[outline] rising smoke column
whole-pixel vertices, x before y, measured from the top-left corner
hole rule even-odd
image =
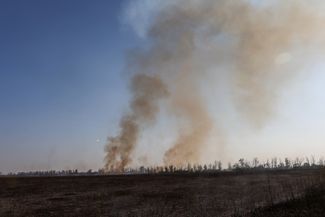
[[[167,89],[158,76],[154,76],[142,74],[138,74],[132,77],[131,89],[133,94],[130,104],[131,111],[122,117],[120,124],[120,134],[115,137],[109,137],[107,146],[106,147],[106,162],[105,169],[108,171],[122,171],[132,161],[130,156],[136,145],[139,133],[139,128],[141,124],[153,122],[159,109],[158,104],[158,100],[168,94]]]
[[[164,155],[164,163],[180,165],[200,161],[200,152],[213,126],[218,126],[223,123],[215,123],[211,118],[207,108],[207,93],[203,94],[200,86],[205,79],[207,71],[217,65],[227,66],[229,71],[214,70],[216,74],[227,73],[233,78],[229,84],[233,91],[232,98],[239,114],[249,123],[257,127],[263,126],[272,116],[278,94],[295,72],[299,66],[288,66],[282,63],[291,59],[290,51],[294,49],[303,49],[313,45],[324,44],[324,23],[325,19],[318,15],[316,10],[301,1],[276,1],[268,6],[262,7],[257,6],[247,0],[238,1],[224,0],[175,0],[161,8],[154,18],[148,30],[147,38],[151,45],[149,49],[137,50],[132,53],[133,57],[128,69],[135,71],[136,75],[131,81],[132,85],[131,91],[133,95],[130,105],[131,112],[122,118],[120,123],[121,131],[117,137],[110,138],[107,146],[106,169],[117,168],[122,169],[131,162],[131,155],[136,145],[140,130],[140,126],[146,126],[148,122],[153,124],[159,110],[159,105],[168,108],[171,113],[184,121],[176,141]],[[169,98],[160,104],[161,98]]]

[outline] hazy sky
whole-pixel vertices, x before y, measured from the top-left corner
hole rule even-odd
[[[61,0],[0,0],[0,172],[46,169],[96,169],[103,166],[104,148],[107,136],[116,134],[119,118],[126,109],[129,97],[127,74],[124,69],[128,49],[146,44],[146,28],[150,23],[150,19],[160,7],[168,3],[151,1]],[[325,65],[320,54],[310,58],[298,58],[306,60],[306,65],[300,71],[298,76],[284,89],[279,100],[275,117],[263,129],[255,130],[244,124],[237,124],[237,117],[227,116],[227,103],[221,106],[211,101],[209,107],[215,119],[224,119],[223,131],[227,132],[226,140],[222,145],[212,139],[204,153],[204,161],[211,161],[215,159],[236,160],[240,157],[251,158],[255,156],[262,158],[276,156],[319,156],[325,154]],[[142,139],[136,152],[141,157],[143,153],[147,154],[153,163],[160,163],[163,151],[168,147],[170,129],[164,129],[163,124],[151,130],[153,135]],[[212,83],[206,91],[207,98],[218,94],[218,87],[213,86],[214,76],[208,82]],[[159,145],[149,146],[157,140]]]

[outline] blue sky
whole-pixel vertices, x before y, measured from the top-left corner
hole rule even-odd
[[[128,50],[146,44],[146,32],[155,13],[168,4],[168,1],[138,0],[131,1],[81,0],[0,0],[0,172],[31,170],[66,169],[77,168],[81,170],[96,169],[103,167],[105,137],[117,134],[119,118],[126,111],[129,97],[128,86],[128,72],[124,72]],[[212,72],[203,91],[208,102],[208,106],[215,121],[221,121],[227,138],[224,145],[217,145],[217,136],[212,135],[203,155],[207,162],[217,159],[234,161],[241,157],[251,159],[257,156],[261,158],[277,156],[282,157],[308,156],[312,155],[321,156],[325,151],[323,131],[325,127],[325,85],[325,68],[322,55],[306,58],[305,53],[292,62],[306,61],[305,65],[294,79],[282,92],[277,106],[277,115],[262,129],[257,131],[242,123],[230,111],[226,101],[222,104],[211,99],[218,96],[223,85],[218,86],[218,78]],[[146,153],[154,159],[152,162],[159,163],[164,152],[172,141],[173,129],[166,129],[162,119],[161,124],[148,130],[147,136],[141,137],[136,152],[139,157]]]
[[[113,129],[110,122],[116,122],[127,97],[125,78],[123,74],[123,68],[125,57],[125,51],[136,44],[136,36],[121,24],[121,12],[125,2],[98,0],[94,1],[72,0],[45,1],[41,0],[1,0],[0,5],[0,135],[0,171],[27,169],[46,169],[52,167],[59,168],[68,166],[75,167],[85,164],[89,167],[100,167],[102,163],[103,143],[108,132]],[[96,143],[96,139],[102,140]]]

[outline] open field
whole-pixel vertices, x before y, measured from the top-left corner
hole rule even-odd
[[[162,175],[102,176],[33,177],[0,177],[0,216],[22,216],[26,217],[65,216],[149,216],[230,216],[260,207],[278,203],[285,200],[297,198],[309,187],[323,179],[323,170],[291,170],[247,173],[223,172],[216,174]]]
[[[248,213],[243,214],[241,215],[237,215],[237,217],[296,217],[323,217],[325,212],[325,188],[324,184],[320,184],[322,185],[315,186],[308,189],[305,194],[298,198],[279,203],[274,205],[270,205],[265,207],[257,208]]]

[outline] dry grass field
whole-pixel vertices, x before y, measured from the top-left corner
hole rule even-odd
[[[54,216],[61,217],[84,216],[88,217],[107,216],[121,217],[128,216],[150,217],[159,216],[236,216],[259,207],[264,207],[299,198],[305,190],[322,179],[322,170],[295,170],[260,172],[243,173],[229,172],[223,172],[216,174],[194,174],[182,175],[178,174],[109,176],[78,176],[56,177],[0,177],[0,217],[47,217]]]

